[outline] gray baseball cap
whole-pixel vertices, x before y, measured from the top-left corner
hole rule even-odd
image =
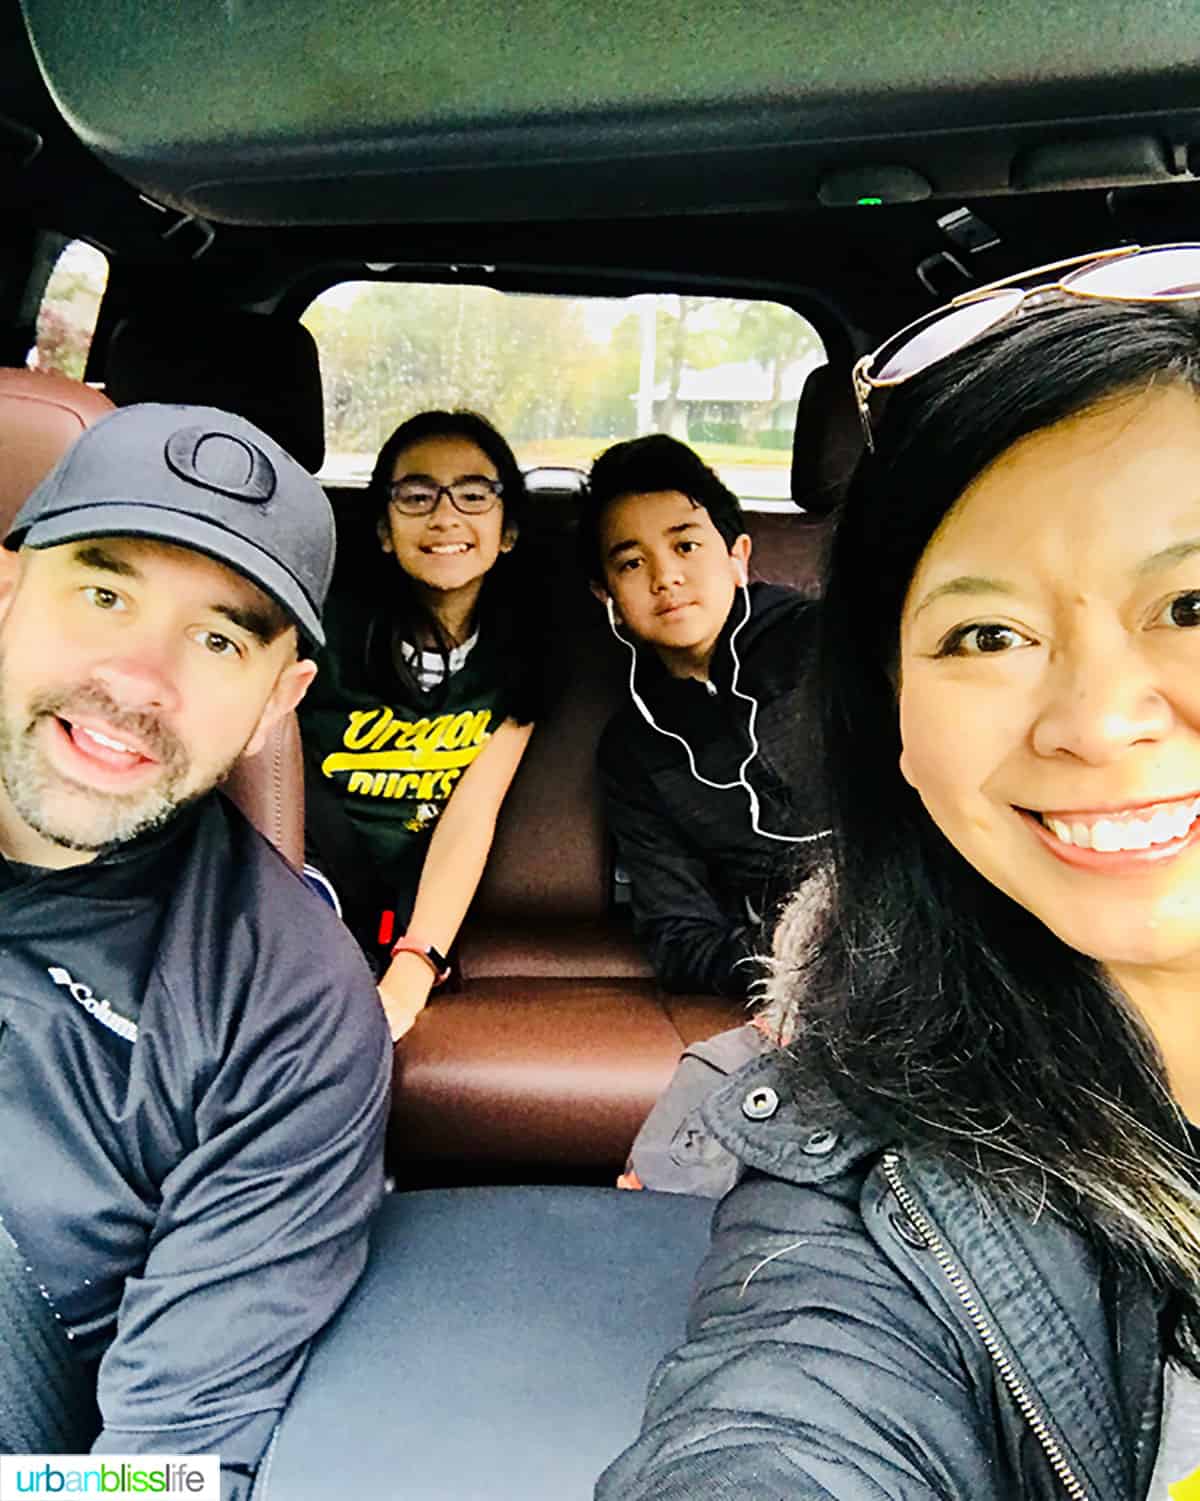
[[[318,647],[325,643],[320,617],[332,574],[335,546],[332,508],[318,482],[270,437],[241,417],[207,406],[139,404],[117,409],[86,430],[22,505],[3,543],[8,549],[48,547],[103,536],[143,537],[187,547],[225,564],[258,586],[287,612],[303,636]]]

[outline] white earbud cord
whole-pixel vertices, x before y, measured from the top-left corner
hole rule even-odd
[[[736,779],[729,782],[717,782],[704,777],[698,770],[692,748],[682,735],[659,726],[635,686],[637,655],[635,645],[617,629],[612,598],[607,598],[607,615],[613,634],[630,649],[631,657],[629,688],[630,696],[648,725],[660,734],[680,744],[685,751],[691,776],[701,784],[715,790],[731,790],[740,787],[746,792],[749,804],[751,828],[760,837],[786,843],[809,843],[828,837],[832,830],[825,830],[802,836],[790,836],[763,829],[760,824],[760,800],[746,774],[760,751],[756,731],[758,703],[753,696],[741,691],[738,686],[741,664],[736,649],[737,638],[750,618],[751,608],[747,583],[743,582],[741,586],[745,613],[730,636],[730,649],[734,664],[730,692],[750,705],[747,727],[750,749],[738,768]]]

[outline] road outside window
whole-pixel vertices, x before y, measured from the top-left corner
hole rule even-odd
[[[511,441],[522,465],[587,469],[595,455],[612,442],[647,432],[666,431],[694,446],[744,501],[769,508],[789,501],[791,448],[797,403],[805,378],[826,358],[816,331],[794,310],[779,304],[695,295],[655,294],[616,299],[508,294],[484,287],[350,282],[333,287],[310,305],[302,320],[318,340],[326,401],[327,458],[321,479],[336,486],[366,482],[376,451],[399,421],[424,407],[466,407],[488,415]]]

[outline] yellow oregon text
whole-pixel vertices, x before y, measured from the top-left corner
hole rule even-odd
[[[443,771],[456,768],[460,770],[470,764],[477,756],[481,747],[473,746],[463,750],[422,753],[415,751],[389,751],[366,753],[333,752],[322,761],[322,772],[327,777],[339,772],[399,772],[418,773],[436,770]]]
[[[1200,1468],[1196,1468],[1191,1475],[1180,1481],[1168,1484],[1168,1492],[1173,1501],[1200,1501]]]
[[[352,711],[342,740],[345,750],[359,753],[367,751],[376,752],[389,748],[394,752],[410,752],[402,764],[422,764],[426,753],[442,750],[455,750],[481,746],[487,737],[492,715],[492,710],[467,710],[454,715],[446,714],[409,721],[398,718],[389,707]]]

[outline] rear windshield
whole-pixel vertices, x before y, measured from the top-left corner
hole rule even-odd
[[[302,320],[317,340],[323,373],[328,454],[321,478],[333,486],[365,483],[379,449],[398,422],[427,407],[465,407],[481,412],[501,428],[526,470],[544,466],[586,470],[598,453],[614,441],[653,431],[666,431],[694,446],[744,501],[769,508],[788,503],[792,438],[799,395],[808,374],[826,358],[815,329],[795,310],[780,304],[687,294],[645,294],[622,299],[514,294],[480,286],[347,282],[331,288],[310,304]]]

